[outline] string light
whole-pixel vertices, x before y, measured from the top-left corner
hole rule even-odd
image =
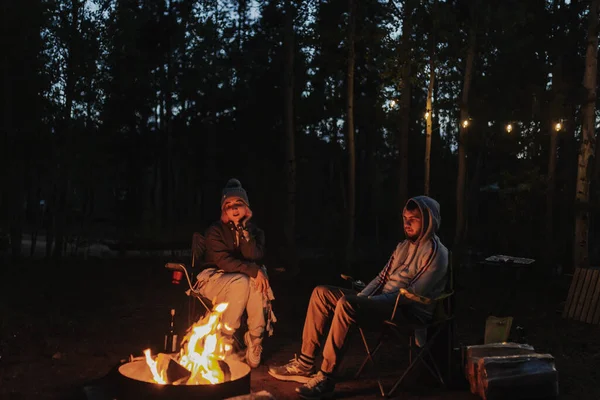
[[[558,132],[562,129],[562,124],[561,122],[557,122],[554,127],[555,131]]]
[[[462,124],[463,128],[467,128],[469,124],[469,120],[466,120],[466,119],[462,121]]]
[[[426,119],[428,119],[430,114],[429,111],[426,111],[424,117]]]
[[[396,101],[394,100],[390,100],[389,102],[389,106],[392,108],[396,106]]]
[[[510,123],[506,125],[506,131],[509,133],[511,133],[513,129],[512,123],[511,125]]]

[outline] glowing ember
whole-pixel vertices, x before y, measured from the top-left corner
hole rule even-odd
[[[192,326],[182,340],[182,348],[179,354],[173,357],[175,361],[192,373],[186,382],[173,381],[173,384],[214,384],[224,382],[226,373],[223,369],[228,365],[223,361],[231,349],[231,345],[223,342],[221,332],[222,328],[229,329],[220,322],[222,314],[227,307],[228,303],[222,303],[217,305],[209,315],[203,318]],[[155,382],[161,384],[167,384],[167,364],[159,362],[152,358],[150,348],[144,351],[146,361],[152,373]]]

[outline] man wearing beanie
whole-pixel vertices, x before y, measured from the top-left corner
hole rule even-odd
[[[347,346],[350,329],[357,324],[375,326],[394,315],[396,323],[426,323],[432,320],[434,305],[423,305],[400,293],[402,289],[410,293],[430,298],[436,298],[443,292],[447,281],[448,251],[436,234],[441,222],[439,203],[426,195],[410,198],[403,210],[403,223],[406,239],[399,243],[387,264],[379,274],[359,293],[349,289],[327,286],[319,286],[314,289],[310,299],[304,325],[300,354],[284,366],[271,366],[268,373],[279,380],[299,382],[305,384],[295,389],[300,397],[306,399],[324,399],[334,396],[336,376]],[[417,344],[422,343],[426,333],[418,330],[416,334]],[[323,360],[319,367],[314,364],[320,350]]]
[[[247,194],[238,179],[230,179],[223,190],[221,197],[221,217],[206,230],[206,262],[215,266],[204,270],[198,276],[201,294],[216,303],[227,302],[228,306],[222,317],[223,326],[222,333],[226,342],[232,343],[233,334],[240,327],[242,314],[247,311],[248,332],[243,336],[247,346],[246,361],[254,369],[260,364],[262,349],[262,339],[267,326],[267,321],[270,315],[265,309],[267,302],[273,298],[266,271],[258,262],[263,258],[265,245],[264,232],[251,222],[252,215]]]

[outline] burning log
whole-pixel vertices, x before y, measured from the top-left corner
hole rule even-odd
[[[156,358],[157,367],[158,371],[164,371],[164,377],[165,383],[170,384],[185,384],[191,375],[191,372],[182,366],[171,357],[169,354],[159,353]]]
[[[180,353],[174,357],[161,353],[154,360],[149,349],[144,351],[147,364],[155,382],[163,385],[167,384],[200,385],[208,384],[213,385],[231,380],[231,368],[224,360],[226,356],[231,349],[231,345],[226,343],[222,340],[220,319],[228,304],[222,303],[217,305],[211,313],[192,326],[182,341],[182,348]]]
[[[229,364],[223,360],[218,360],[218,364],[220,368],[223,373],[223,382],[227,382],[231,380],[231,370]]]

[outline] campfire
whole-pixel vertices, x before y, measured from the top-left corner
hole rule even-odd
[[[251,368],[231,355],[231,345],[225,343],[220,333],[224,327],[221,322],[221,317],[227,306],[226,302],[216,306],[211,313],[191,326],[181,342],[181,349],[179,353],[173,354],[160,353],[153,357],[149,349],[144,351],[145,356],[132,358],[118,367],[118,381],[116,385],[120,400],[135,400],[139,399],[152,400],[186,400],[192,398],[201,398],[207,400],[216,400],[243,395],[250,393],[250,380]]]
[[[174,355],[159,353],[154,359],[149,348],[144,351],[145,359],[154,381],[159,384],[192,385],[219,384],[231,379],[231,371],[229,365],[225,360],[226,356],[231,352],[231,344],[224,343],[221,333],[222,328],[221,319],[222,313],[227,309],[227,303],[222,303],[215,306],[212,312],[190,327],[187,333],[182,340],[180,353]]]

